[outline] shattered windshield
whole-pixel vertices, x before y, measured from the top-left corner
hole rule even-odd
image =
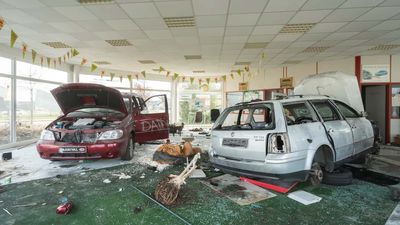
[[[273,107],[271,103],[264,103],[266,104],[242,105],[236,106],[226,109],[215,123],[214,128],[216,130],[262,130],[273,129],[274,125],[273,112]]]
[[[67,114],[67,117],[83,117],[87,116],[96,117],[102,117],[113,116],[117,117],[124,116],[124,113],[120,112],[116,110],[105,108],[83,108],[71,112]]]

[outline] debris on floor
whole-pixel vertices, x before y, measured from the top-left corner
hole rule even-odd
[[[206,175],[202,169],[195,169],[191,175],[190,174],[189,178],[205,178],[206,176]]]
[[[12,158],[12,152],[7,152],[2,154],[2,159],[5,161],[13,159]]]
[[[61,205],[59,205],[56,209],[56,213],[58,214],[62,214],[66,215],[67,214],[71,211],[72,207],[72,202],[66,198],[63,198]]]
[[[182,172],[182,173],[178,175],[174,175],[172,174],[160,181],[157,186],[154,194],[156,200],[165,205],[172,205],[176,202],[179,192],[181,188],[181,185],[185,184],[185,179],[195,170],[197,166],[196,164],[198,160],[200,157],[200,153],[197,153],[193,158],[192,160],[186,167]]]
[[[322,198],[305,191],[301,190],[293,192],[289,194],[288,193],[288,197],[292,199],[305,205],[309,205],[315,203],[316,203],[322,200]]]
[[[124,173],[119,173],[121,174],[113,174],[111,175],[116,176],[120,179],[130,179],[131,177],[131,176]]]
[[[6,176],[0,179],[0,185],[6,185],[11,183],[11,179],[12,179],[11,175],[7,176]]]
[[[104,183],[108,184],[111,183],[111,180],[107,179],[104,179],[103,182]]]
[[[399,184],[391,185],[386,186],[391,190],[392,200],[397,201],[399,201],[400,199],[400,182]]]
[[[386,225],[399,225],[400,223],[400,203],[399,203],[396,208],[395,208],[385,224]]]
[[[256,185],[260,187],[275,191],[281,193],[285,193],[289,192],[292,188],[296,186],[298,182],[287,182],[282,180],[264,179],[256,180],[244,177],[240,177],[240,180]]]
[[[240,205],[248,205],[263,200],[271,198],[277,195],[267,190],[252,184],[245,182],[241,181],[239,177],[234,176],[227,174],[221,176],[215,177],[211,179],[207,182],[203,181],[203,185],[204,184],[219,193],[225,196],[236,203]]]

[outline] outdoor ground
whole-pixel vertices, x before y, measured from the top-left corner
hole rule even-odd
[[[215,224],[341,224],[384,224],[398,203],[391,200],[389,189],[386,187],[355,179],[352,185],[339,187],[324,185],[314,187],[306,183],[299,184],[294,190],[305,190],[323,198],[321,202],[305,206],[289,198],[284,194],[279,194],[275,197],[245,206],[240,206],[206,186],[199,179],[189,179],[182,191],[179,202],[174,206],[168,208],[172,213],[149,199],[147,195],[152,197],[156,185],[163,176],[173,173],[177,174],[182,170],[183,166],[170,167],[162,172],[155,172],[140,160],[133,160],[129,164],[119,165],[115,163],[114,167],[92,170],[80,167],[71,173],[54,177],[11,184],[4,187],[4,192],[0,193],[0,225],[19,224],[87,224],[186,224]],[[69,215],[58,215],[54,211],[64,196],[73,201],[73,209]],[[114,175],[122,172],[133,177],[129,179],[119,179]],[[207,177],[213,177],[221,174],[212,170],[206,171]],[[103,179],[110,179],[111,183],[107,184],[103,183]],[[137,158],[145,158],[142,153],[138,153]],[[147,153],[150,148],[143,147]],[[6,210],[13,215],[7,214]],[[32,206],[22,206],[28,204]]]

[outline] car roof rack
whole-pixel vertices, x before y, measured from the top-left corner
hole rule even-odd
[[[264,100],[258,99],[252,99],[254,100],[243,102],[242,102],[235,104],[235,106],[242,105],[244,105],[255,102],[260,102]]]
[[[288,99],[293,97],[297,97],[301,98],[309,96],[311,97],[315,97],[322,96],[330,98],[329,97],[331,96],[327,95],[305,95],[300,94],[296,95],[289,95],[284,99]]]

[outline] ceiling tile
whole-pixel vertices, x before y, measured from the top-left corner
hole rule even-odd
[[[17,8],[24,9],[33,8],[37,8],[46,7],[42,3],[37,0],[3,0],[5,3],[13,6]]]
[[[354,21],[356,22],[351,22],[346,25],[346,26],[343,27],[338,31],[342,32],[363,31],[367,30],[372,27],[378,24],[380,22],[376,21]]]
[[[277,35],[273,34],[269,34],[271,35],[251,35],[248,40],[248,42],[269,42]]]
[[[308,0],[301,9],[304,10],[311,10],[330,9],[334,9],[336,8],[344,2],[347,0],[328,0],[330,1],[322,0]]]
[[[226,15],[211,15],[207,16],[196,16],[196,26],[199,27],[220,27],[225,26],[226,22]]]
[[[348,8],[365,7],[374,7],[384,1],[382,0],[348,0],[338,8]]]
[[[26,24],[41,23],[42,21],[26,13],[21,10],[17,9],[0,9],[0,14],[6,21],[10,22],[14,22],[24,24]]]
[[[367,40],[344,40],[337,44],[339,46],[349,46],[351,47],[359,45],[366,41]]]
[[[243,26],[239,27],[226,27],[225,32],[225,36],[248,36],[252,32],[253,28],[252,26]]]
[[[259,14],[229,14],[228,17],[227,26],[248,26],[255,25],[259,16]]]
[[[118,20],[105,20],[104,22],[109,25],[109,26],[115,30],[136,30],[140,29],[132,20],[128,19],[122,19]]]
[[[300,9],[306,1],[307,0],[295,0],[297,1],[289,0],[270,0],[267,5],[265,12],[284,11],[296,11]]]
[[[58,30],[62,32],[70,33],[74,33],[85,32],[87,31],[75,23],[71,22],[53,22],[51,23],[47,23],[52,26]]]
[[[75,33],[70,35],[72,36],[78,40],[81,41],[87,41],[102,40],[97,36],[95,35],[91,32],[85,32],[81,33]]]
[[[138,26],[144,30],[148,30],[163,29],[168,29],[163,19],[161,18],[144,18],[140,19],[135,19],[134,21]]]
[[[75,0],[38,0],[42,3],[46,5],[51,7],[62,6],[79,6],[80,4]]]
[[[222,37],[224,32],[224,28],[222,27],[217,27],[213,28],[198,28],[199,36],[220,36]]]
[[[75,21],[84,20],[95,20],[99,19],[88,10],[85,7],[81,6],[67,6],[65,7],[54,7],[54,9],[58,12],[71,20]]]
[[[162,39],[171,39],[173,38],[171,32],[168,30],[147,30],[145,32],[149,38],[153,40]]]
[[[400,7],[377,7],[375,8],[374,8],[369,11],[356,19],[358,21],[362,21],[379,20],[383,20],[388,19],[393,16],[399,13],[400,11]]]
[[[290,21],[290,23],[294,24],[301,23],[316,23],[320,21],[325,17],[332,11],[330,10],[317,10],[315,11],[299,11]]]
[[[77,21],[76,23],[80,26],[88,31],[94,31],[92,32],[99,31],[108,31],[112,29],[106,24],[102,21],[101,20],[97,20],[95,21]]]
[[[170,28],[170,30],[173,36],[178,37],[196,37],[197,39],[197,29],[193,28]]]
[[[146,39],[147,37],[145,33],[140,30],[121,30],[117,32],[125,39],[134,39],[136,42],[136,39]]]
[[[41,34],[51,33],[55,33],[60,31],[58,30],[52,26],[49,25],[45,23],[43,23],[35,27],[35,31]]]
[[[379,5],[381,6],[400,6],[400,1],[396,0],[386,0]]]
[[[276,35],[274,39],[272,41],[274,42],[279,41],[277,42],[282,41],[290,41],[292,42],[299,38],[299,37],[304,34],[280,34]]]
[[[328,33],[307,33],[300,37],[297,41],[318,41],[323,39],[332,33],[330,33],[326,32]]]
[[[359,33],[360,32],[338,32],[334,33],[325,38],[324,40],[344,40],[349,38]]]
[[[256,35],[273,34],[277,34],[282,29],[283,25],[270,25],[268,26],[256,26],[252,34],[252,35]]]
[[[68,20],[69,19],[62,15],[61,15],[56,11],[51,8],[42,8],[38,9],[30,9],[26,12],[33,16],[37,19],[48,22],[64,22]]]
[[[159,13],[157,9],[154,5],[153,3],[130,3],[126,4],[120,4],[121,8],[132,18],[149,18],[160,17]]]
[[[260,18],[257,25],[274,25],[287,24],[288,22],[293,16],[296,12],[292,11],[293,12],[277,12],[263,13]]]
[[[242,1],[244,0],[231,0],[230,2],[229,13],[236,14],[254,13],[258,13],[263,11],[265,6],[268,1],[262,0]]]
[[[329,32],[333,32],[337,30],[347,24],[347,22],[342,22],[340,23],[319,23],[314,26],[309,32],[310,33],[320,33]]]
[[[189,1],[170,1],[166,2],[155,2],[156,6],[160,12],[163,17],[188,17],[193,16],[193,12],[191,2]]]
[[[353,8],[351,9],[337,9],[335,10],[324,19],[323,18],[323,22],[348,22],[353,21],[353,20],[366,12],[372,8]]]
[[[285,48],[291,44],[293,42],[270,42],[265,49],[280,49]]]
[[[383,31],[364,31],[366,32],[361,32],[358,34],[352,37],[352,39],[357,40],[363,40],[372,39],[383,35],[382,32]]]
[[[315,41],[295,41],[294,43],[290,45],[290,49],[292,47],[303,47],[305,48],[310,46],[314,44],[315,43],[317,42]]]
[[[118,32],[114,31],[105,31],[103,32],[94,32],[94,34],[100,38],[102,38],[102,40],[113,40],[122,39],[123,37]]]
[[[247,42],[248,38],[248,36],[225,36],[223,41],[225,42],[223,43],[243,43],[243,44]]]
[[[104,20],[119,19],[126,19],[128,18],[124,11],[117,5],[115,4],[100,4],[98,5],[87,5],[86,8],[88,9],[95,15],[99,18]]]
[[[193,0],[193,6],[196,17],[198,15],[212,15],[225,14],[227,13],[229,0],[217,0],[219,1],[211,0]]]
[[[395,30],[400,28],[400,20],[387,20],[369,29],[369,31],[373,31],[388,30]]]

